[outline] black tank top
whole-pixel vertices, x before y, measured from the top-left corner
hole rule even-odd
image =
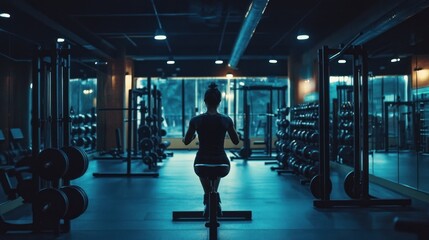
[[[190,122],[190,125],[193,125],[197,132],[198,133],[199,145],[198,155],[203,156],[214,156],[225,155],[224,146],[224,141],[227,130],[233,123],[231,118],[225,115],[219,114],[208,114],[206,113],[193,117]]]

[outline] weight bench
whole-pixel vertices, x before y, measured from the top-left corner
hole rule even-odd
[[[173,211],[172,217],[174,221],[203,221],[208,220],[205,225],[205,226],[209,228],[209,233],[210,239],[217,239],[217,229],[219,226],[218,220],[222,221],[227,220],[232,221],[234,220],[239,221],[252,220],[252,211],[222,211],[222,215],[218,217],[218,204],[219,199],[217,193],[215,192],[214,185],[216,180],[225,176],[229,173],[229,165],[225,164],[195,164],[194,169],[196,173],[199,177],[206,178],[210,179],[211,190],[209,194],[209,199],[207,207],[208,211],[208,216],[204,216],[204,211]]]

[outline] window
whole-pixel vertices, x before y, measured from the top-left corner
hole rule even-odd
[[[162,95],[162,115],[164,119],[163,126],[167,132],[167,137],[177,138],[182,136],[192,117],[205,112],[206,108],[203,100],[205,92],[211,82],[215,82],[222,94],[222,100],[218,110],[221,113],[229,115],[235,122],[237,129],[243,129],[243,91],[238,89],[244,86],[255,86],[259,85],[279,87],[287,85],[287,78],[268,77],[248,78],[235,78],[231,79],[223,78],[210,78],[200,77],[198,78],[170,78],[166,79],[160,78],[151,78],[151,84],[161,91]],[[267,118],[267,105],[270,101],[270,92],[265,90],[256,90],[248,92],[248,104],[250,104],[250,115],[251,119],[250,128],[250,136],[264,136],[266,123],[270,119],[274,122],[276,119]],[[273,91],[272,111],[275,113],[276,109],[279,108],[279,97],[277,91]],[[145,87],[147,83],[147,79],[143,78],[137,79],[137,88]],[[183,85],[184,91],[182,97],[182,87]],[[285,93],[287,97],[290,94]],[[271,125],[276,128],[275,124]]]

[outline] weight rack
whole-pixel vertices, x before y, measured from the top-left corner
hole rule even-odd
[[[37,48],[33,57],[32,118],[31,122],[32,128],[32,153],[29,165],[31,172],[31,181],[26,182],[25,194],[33,194],[30,201],[32,214],[32,222],[16,222],[5,220],[0,214],[0,232],[5,233],[9,231],[21,231],[37,233],[44,232],[51,232],[57,234],[71,231],[71,220],[79,216],[85,211],[88,205],[88,197],[81,187],[70,185],[70,180],[78,178],[86,172],[89,159],[84,150],[70,146],[70,127],[71,119],[69,113],[70,50],[70,46],[66,44],[56,44],[55,48],[49,49]],[[76,160],[70,163],[69,159]],[[78,200],[72,198],[82,197]],[[24,200],[28,197],[22,196]],[[78,156],[81,161],[77,160]]]

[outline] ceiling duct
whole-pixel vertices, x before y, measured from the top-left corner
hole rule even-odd
[[[228,64],[231,68],[236,69],[239,61],[241,57],[246,49],[261,18],[267,5],[268,5],[269,0],[254,0],[249,7],[249,9],[246,14],[243,23],[242,27],[238,36]]]
[[[367,42],[398,25],[421,11],[429,7],[429,0],[417,0],[419,1],[411,0],[404,0],[396,7],[392,10],[382,16],[376,21],[365,29],[362,32],[361,36],[354,41],[353,44],[356,45],[362,44]]]

